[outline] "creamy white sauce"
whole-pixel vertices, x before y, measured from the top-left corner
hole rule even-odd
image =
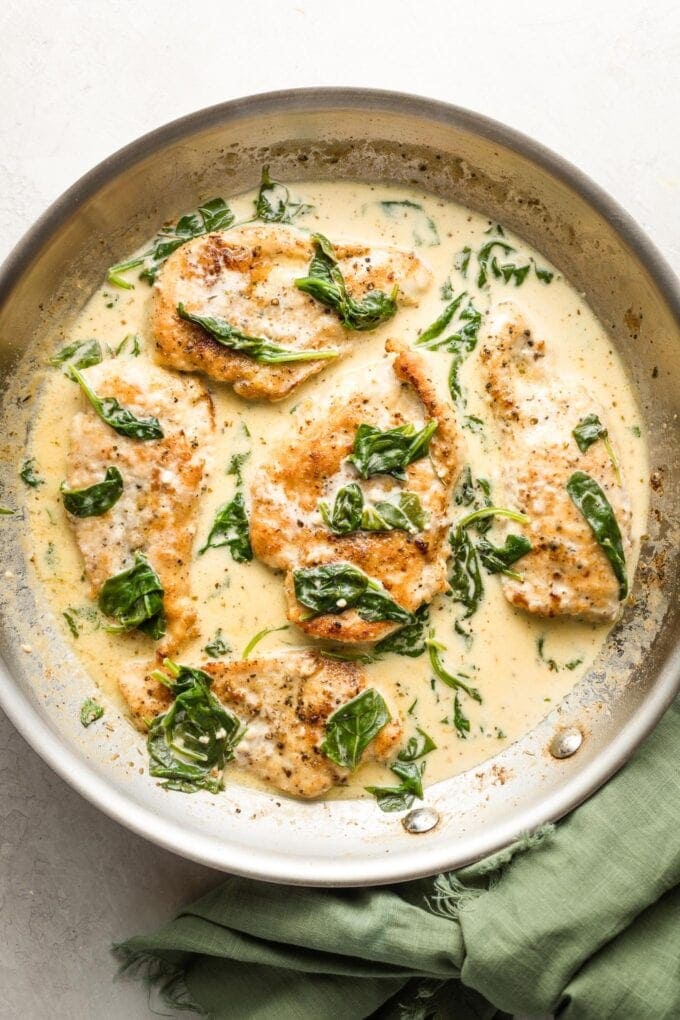
[[[390,335],[411,343],[444,309],[439,287],[449,278],[456,293],[465,288],[484,314],[504,299],[516,302],[537,337],[545,340],[548,355],[565,385],[579,380],[606,411],[606,422],[618,450],[632,506],[634,551],[628,565],[632,576],[647,513],[647,471],[645,441],[633,431],[641,420],[628,379],[604,329],[576,291],[557,274],[549,285],[531,273],[520,287],[492,280],[489,289],[477,290],[473,266],[466,280],[455,267],[456,256],[466,245],[475,250],[486,240],[490,221],[455,204],[407,188],[331,182],[291,186],[292,194],[315,208],[297,222],[302,228],[321,231],[333,241],[348,240],[413,247],[432,269],[434,283],[417,308],[406,308],[380,329],[363,335],[352,352],[326,367],[280,404],[250,403],[235,397],[229,387],[206,381],[215,402],[217,434],[200,508],[195,549],[204,543],[217,508],[234,494],[235,480],[224,473],[233,453],[251,451],[243,470],[246,486],[254,468],[269,457],[270,444],[286,433],[294,408],[302,401],[320,402],[370,383],[372,366],[384,357],[384,342]],[[404,719],[407,737],[418,725],[434,738],[438,748],[427,757],[425,779],[429,783],[475,766],[535,726],[592,665],[609,628],[567,620],[539,620],[510,607],[503,597],[498,577],[485,576],[485,598],[470,623],[473,642],[468,645],[452,629],[458,610],[446,596],[434,599],[430,619],[447,651],[441,656],[451,671],[464,671],[484,696],[481,706],[463,695],[460,702],[470,722],[470,734],[463,740],[452,725],[453,692],[439,682],[432,685],[429,659],[392,656],[368,666],[369,683],[381,689]],[[109,635],[101,627],[97,608],[88,598],[82,563],[58,495],[59,484],[66,475],[67,438],[64,424],[84,403],[79,389],[56,369],[45,386],[29,452],[47,484],[28,492],[32,553],[56,613],[71,611],[80,633],[73,645],[105,697],[120,701],[116,679],[137,662],[140,668],[148,663],[153,650],[147,638]],[[264,628],[281,627],[286,621],[281,578],[260,563],[236,564],[223,548],[196,557],[192,566],[192,586],[202,632],[177,658],[191,665],[207,659],[201,648],[220,631],[237,658],[253,635]],[[128,292],[105,284],[91,298],[66,340],[95,337],[114,351],[127,333],[138,333],[141,342],[140,373],[153,348],[147,324],[151,289],[132,272],[126,275],[136,288]],[[461,429],[473,475],[488,478],[499,502],[503,500],[498,446],[474,352],[459,372],[466,400],[464,415],[484,421],[482,430]],[[366,784],[393,784],[395,778],[382,766],[368,764],[336,796],[359,796]],[[263,639],[257,653],[271,653],[306,643],[303,635],[290,626]],[[451,356],[445,352],[423,352],[432,365],[441,394],[448,399],[447,377]],[[436,235],[422,215],[394,205],[388,214],[379,202],[406,199],[421,205],[436,227]],[[541,267],[551,268],[543,257],[510,234],[520,265],[530,257]],[[230,202],[239,221],[252,215],[253,192]],[[230,782],[252,782],[232,767]],[[378,497],[385,484],[376,480],[370,495]],[[539,657],[536,641],[543,636],[545,660]],[[545,659],[553,659],[560,668],[554,671]],[[581,660],[573,670],[563,666]]]

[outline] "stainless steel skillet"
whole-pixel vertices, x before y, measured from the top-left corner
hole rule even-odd
[[[143,740],[123,721],[94,735],[80,727],[77,708],[91,686],[62,638],[19,540],[21,520],[2,525],[2,571],[8,571],[0,606],[0,703],[27,740],[60,775],[116,820],[165,847],[214,867],[267,880],[314,884],[359,885],[402,880],[461,865],[505,845],[519,833],[571,810],[620,768],[672,700],[679,684],[677,548],[679,509],[677,412],[680,408],[680,288],[669,267],[631,219],[579,171],[530,140],[494,122],[452,106],[405,95],[373,91],[332,89],[273,93],[219,105],[167,125],[118,152],[79,181],[51,207],[11,254],[0,275],[0,366],[5,411],[11,409],[3,430],[2,503],[16,505],[16,467],[30,425],[44,357],[60,324],[68,324],[103,277],[104,270],[146,239],[160,222],[196,205],[196,197],[239,192],[257,183],[261,164],[270,162],[283,179],[351,178],[411,183],[462,202],[508,224],[550,258],[584,294],[611,334],[635,385],[644,415],[654,479],[649,529],[635,583],[636,595],[590,674],[532,733],[480,768],[431,788],[427,801],[439,811],[439,825],[421,836],[406,833],[396,817],[380,814],[370,802],[299,803],[234,786],[218,798],[167,795],[138,770],[144,763]],[[548,752],[554,736],[567,727],[584,735],[577,753],[559,760]]]

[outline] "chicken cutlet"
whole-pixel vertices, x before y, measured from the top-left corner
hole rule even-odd
[[[287,794],[308,798],[320,796],[333,786],[346,782],[350,772],[329,759],[321,749],[329,717],[340,707],[360,694],[368,686],[366,671],[357,664],[329,658],[314,650],[296,650],[265,658],[227,662],[210,662],[200,667],[212,678],[211,690],[218,700],[248,726],[245,735],[235,750],[235,764],[252,772],[263,782]],[[172,700],[169,690],[149,674],[140,677],[138,673],[125,675],[120,682],[121,690],[136,721],[145,728],[149,719],[168,708]],[[394,717],[377,734],[363,753],[362,760],[388,760],[396,751],[402,735],[402,724]]]
[[[97,597],[107,579],[133,566],[135,552],[143,553],[161,580],[167,631],[158,647],[160,655],[169,654],[196,633],[196,614],[190,592],[189,569],[196,514],[207,454],[214,429],[212,398],[197,380],[177,376],[150,364],[141,365],[134,359],[121,359],[90,367],[84,374],[88,383],[100,397],[113,397],[137,416],[157,416],[163,430],[164,438],[142,441],[119,434],[99,417],[90,404],[74,416],[70,428],[70,442],[67,463],[67,484],[70,489],[81,489],[101,481],[108,467],[118,468],[123,480],[123,494],[105,514],[80,518],[67,514],[83,559],[93,597]]]
[[[219,381],[232,383],[235,392],[244,398],[276,401],[285,397],[306,378],[322,370],[328,362],[323,359],[280,364],[262,364],[247,354],[226,348],[200,326],[179,316],[177,309],[181,303],[189,314],[223,318],[235,329],[294,351],[331,350],[344,354],[362,337],[344,327],[334,312],[295,286],[294,280],[306,276],[314,250],[312,236],[296,228],[279,224],[253,224],[202,236],[183,245],[165,262],[154,288],[151,321],[156,361],[182,371],[199,371]],[[415,305],[431,283],[431,272],[414,253],[399,248],[346,244],[335,246],[335,254],[350,294],[358,301],[375,289],[388,293],[398,286],[398,304]]]
[[[503,304],[489,323],[480,356],[490,407],[499,429],[506,495],[510,503],[531,518],[523,530],[533,547],[516,565],[522,580],[502,577],[504,594],[510,603],[539,616],[567,615],[593,621],[612,621],[620,612],[620,586],[609,561],[586,520],[571,500],[566,485],[573,473],[581,470],[596,480],[611,505],[621,531],[626,558],[631,548],[631,515],[628,497],[620,478],[619,469],[603,441],[594,442],[582,453],[572,433],[580,421],[593,413],[606,425],[604,411],[582,385],[571,379],[564,386],[547,353],[544,341],[535,337],[523,316],[511,304]]]
[[[312,636],[346,642],[370,642],[379,640],[403,625],[392,620],[362,618],[358,609],[342,607],[314,616],[295,597],[295,572],[330,564],[350,564],[378,583],[398,606],[410,613],[448,588],[447,561],[451,549],[447,539],[451,516],[451,491],[460,469],[456,424],[449,407],[439,399],[423,357],[390,340],[387,345],[388,355],[377,364],[373,373],[337,396],[328,406],[302,406],[295,416],[293,436],[281,444],[254,476],[250,489],[251,513],[251,544],[256,555],[271,567],[284,571],[289,620]],[[361,424],[387,431],[407,425],[421,431],[428,422],[436,423],[427,454],[406,465],[403,479],[377,472],[364,479],[349,460]],[[346,485],[359,486],[366,507],[398,502],[404,492],[412,495],[420,505],[424,520],[412,529],[358,530],[336,535],[320,512],[320,503],[330,507]]]

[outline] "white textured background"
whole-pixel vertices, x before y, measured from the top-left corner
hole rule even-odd
[[[467,106],[522,130],[570,159],[612,193],[640,222],[680,271],[680,8],[675,0],[552,0],[488,0],[478,3],[449,0],[230,0],[140,0],[3,0],[0,10],[0,256],[4,256],[49,203],[91,166],[145,131],[201,107],[245,94],[295,86],[358,85],[409,91]],[[132,1020],[151,1017],[141,986],[113,982],[109,942],[154,925],[220,877],[151,846],[97,813],[48,770],[0,716],[0,1018]]]

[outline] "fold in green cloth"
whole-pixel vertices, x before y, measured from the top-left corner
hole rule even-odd
[[[656,729],[630,761],[605,787],[555,827],[549,826],[492,857],[457,872],[398,886],[365,890],[326,890],[282,887],[232,877],[154,934],[134,937],[115,949],[124,966],[160,987],[167,1001],[219,1020],[357,1020],[371,1016],[385,1020],[493,1018],[509,1014],[555,1014],[562,1020],[677,1020],[680,1013],[680,702],[676,700]]]

